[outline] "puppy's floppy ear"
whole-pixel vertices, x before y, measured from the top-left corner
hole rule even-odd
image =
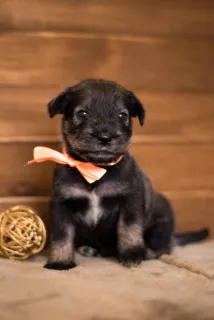
[[[136,117],[137,116],[139,120],[141,127],[144,123],[145,117],[145,110],[142,104],[139,99],[135,96],[133,92],[129,92],[129,102],[131,114],[132,117]]]
[[[57,114],[63,114],[69,102],[69,93],[71,93],[71,88],[66,88],[66,89],[54,98],[48,103],[48,111],[51,118],[55,116]]]

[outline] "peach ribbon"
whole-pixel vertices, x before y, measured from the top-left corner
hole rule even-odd
[[[107,170],[103,168],[96,166],[91,163],[78,161],[67,155],[64,149],[63,148],[63,153],[61,153],[50,148],[39,146],[34,148],[34,159],[28,162],[27,164],[38,163],[46,161],[53,161],[57,163],[68,165],[71,167],[76,167],[77,169],[82,175],[86,180],[90,184],[102,178],[102,177],[106,172]],[[121,156],[117,161],[106,165],[110,166],[113,165],[117,163],[121,160]]]

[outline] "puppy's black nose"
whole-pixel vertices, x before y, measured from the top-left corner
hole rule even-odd
[[[106,144],[110,143],[112,139],[112,137],[110,133],[100,133],[97,137],[100,142],[105,145]]]

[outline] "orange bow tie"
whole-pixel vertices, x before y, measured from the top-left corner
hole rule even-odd
[[[41,147],[39,146],[34,148],[34,159],[28,162],[27,164],[36,163],[47,161],[53,161],[57,163],[68,165],[71,167],[76,167],[77,169],[82,175],[86,180],[88,183],[92,183],[98,180],[105,174],[107,170],[103,168],[96,166],[91,163],[78,161],[67,155],[65,151],[63,149],[63,153],[58,152],[52,149],[45,147]],[[112,166],[120,161],[122,157],[120,157],[117,161],[112,163],[108,164],[108,166]]]

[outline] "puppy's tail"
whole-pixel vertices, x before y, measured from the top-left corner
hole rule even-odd
[[[203,228],[203,229],[196,231],[192,231],[184,233],[175,234],[175,245],[180,246],[184,246],[191,243],[196,243],[206,239],[207,238],[208,238],[210,233],[208,228]]]

